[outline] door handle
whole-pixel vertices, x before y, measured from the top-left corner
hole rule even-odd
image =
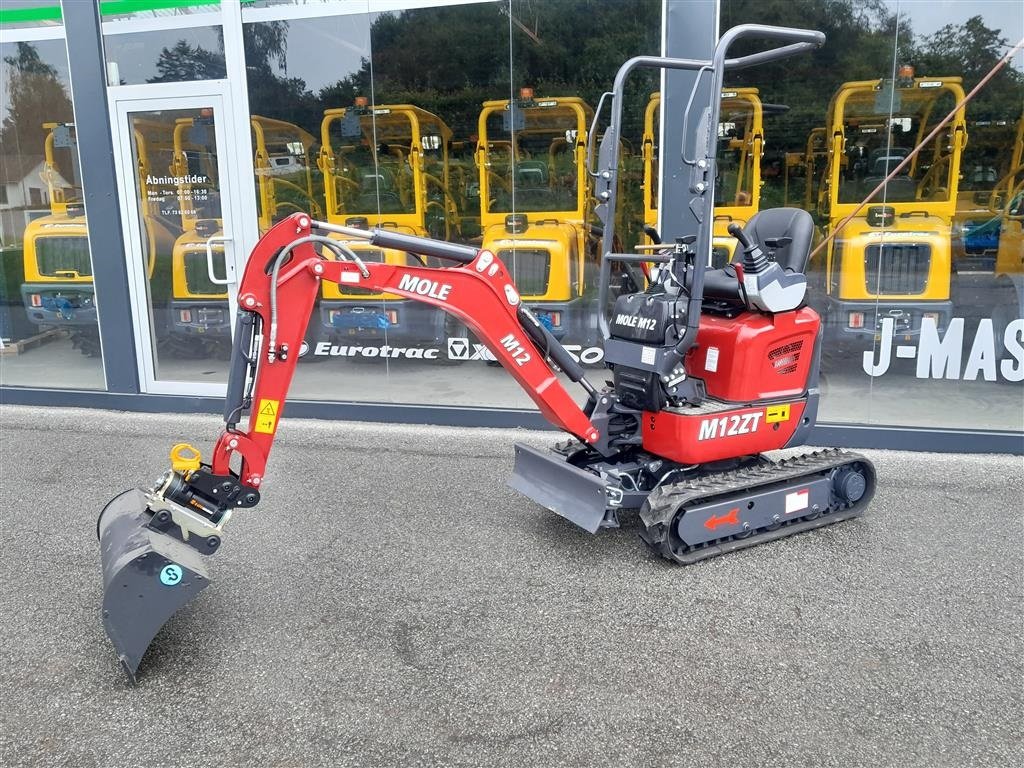
[[[229,266],[229,261],[225,250],[224,254],[225,279],[217,278],[214,271],[213,254],[213,243],[216,242],[226,243],[231,241],[231,237],[214,235],[208,238],[205,243],[207,260],[208,276],[211,282],[218,285],[228,285],[235,282],[233,266]]]

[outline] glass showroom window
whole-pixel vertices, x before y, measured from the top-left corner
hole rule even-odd
[[[220,26],[204,26],[180,29],[152,30],[106,34],[104,42],[107,61],[108,85],[118,85],[222,79],[226,76],[223,38]]]
[[[38,27],[25,29],[26,40],[0,43],[0,113],[0,179],[5,195],[0,211],[0,337],[4,338],[0,382],[5,385],[104,389],[91,255],[69,81],[66,48],[63,37],[40,39]]]
[[[660,3],[592,3],[589,16],[597,25],[586,42],[573,32],[582,4],[501,2],[447,3],[409,1],[404,9],[376,12],[377,3],[350,4],[350,15],[311,18],[313,6],[290,10],[287,4],[262,3],[243,11],[251,119],[267,118],[291,125],[293,139],[263,153],[254,145],[257,189],[274,186],[273,194],[258,196],[281,207],[267,221],[300,207],[342,225],[384,227],[492,248],[505,258],[543,321],[589,363],[600,363],[602,351],[593,331],[597,245],[589,177],[583,172],[583,150],[594,105],[622,61],[594,60],[583,48],[613,37],[624,56],[660,52]],[[325,285],[307,333],[307,352],[294,389],[302,397],[469,406],[532,407],[529,400],[464,326],[442,311],[398,297]],[[639,223],[643,179],[640,156],[645,106],[657,80],[639,78],[627,129],[633,151],[626,187]],[[363,258],[407,265],[409,255],[351,243]],[[314,138],[316,167],[307,169],[305,135]]]
[[[375,148],[369,77],[370,26],[379,14],[368,14],[366,2],[355,2],[325,7],[323,16],[295,15],[295,10],[280,2],[268,19],[264,2],[254,8],[263,12],[258,21],[249,21],[249,8],[243,13],[243,40],[245,49],[258,223],[261,233],[292,213],[303,211],[320,220],[343,224],[354,221],[361,226],[377,225],[377,178],[387,172],[393,193],[398,157],[394,156],[388,169],[378,172],[374,160]],[[380,323],[387,319],[380,295],[324,283],[309,322],[305,342],[292,390],[295,397],[331,400],[377,401],[386,400],[388,360],[384,328],[374,325],[370,342],[357,335],[357,321]],[[385,207],[393,218],[408,215],[396,193]],[[381,261],[381,250],[359,246],[361,258]],[[352,109],[357,97],[362,107]]]
[[[948,428],[1019,430],[1024,424],[1024,327],[1020,193],[1024,57],[1019,55],[963,109],[954,108],[1019,38],[1024,22],[1024,7],[995,1],[939,6],[890,0],[867,11],[855,2],[777,7],[769,14],[761,4],[738,0],[722,0],[722,28],[749,22],[810,27],[824,31],[829,39],[821,50],[777,65],[738,72],[730,78],[732,85],[758,88],[764,107],[765,148],[761,160],[761,208],[786,204],[812,212],[821,233],[809,268],[810,302],[822,316],[825,333],[821,409],[822,421]],[[862,200],[877,188],[877,195],[854,215]]]

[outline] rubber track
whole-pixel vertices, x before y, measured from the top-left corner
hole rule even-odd
[[[639,515],[644,526],[639,536],[654,551],[664,558],[677,563],[688,564],[862,515],[873,495],[876,483],[873,465],[862,455],[837,449],[831,449],[773,462],[763,463],[727,472],[713,474],[661,487],[651,493]],[[826,512],[785,522],[776,528],[763,528],[741,538],[730,537],[689,549],[675,534],[679,510],[714,501],[719,497],[748,492],[760,486],[826,474],[837,468],[858,463],[864,469],[867,486],[863,497],[854,504],[836,504]]]

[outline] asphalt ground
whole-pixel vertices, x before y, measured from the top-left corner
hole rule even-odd
[[[216,418],[9,407],[0,408],[0,763],[4,766],[512,766],[1014,766],[1022,762],[1024,483],[1021,458],[868,451],[881,479],[876,499],[865,517],[681,569],[644,552],[632,519],[619,531],[588,535],[505,488],[515,439],[545,445],[553,434],[283,420],[261,506],[232,519],[222,550],[209,563],[214,584],[166,625],[143,662],[139,686],[130,686],[100,625],[102,591],[94,521],[100,508],[120,490],[149,482],[166,468],[169,445],[184,439],[209,447],[219,430]]]

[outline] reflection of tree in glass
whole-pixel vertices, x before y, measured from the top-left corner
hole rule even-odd
[[[954,74],[963,77],[965,90],[972,88],[983,78],[1015,41],[1006,40],[1001,30],[987,28],[981,16],[974,16],[962,25],[946,25],[930,36],[924,37],[919,43],[915,61],[921,74]],[[1024,102],[1024,73],[1012,66],[1005,66],[974,99],[969,108],[972,120],[1008,118],[1012,120],[1019,116]]]
[[[152,83],[190,81],[208,79],[221,79],[226,77],[226,68],[223,53],[211,52],[199,45],[193,46],[182,38],[171,48],[163,48],[157,61],[156,67],[159,75],[146,81]]]
[[[965,91],[973,87],[1009,47],[1000,30],[988,28],[979,15],[960,25],[949,25],[928,36],[915,36],[913,28],[917,5],[908,14],[906,2],[899,18],[893,12],[895,4],[874,0],[723,0],[721,7],[721,29],[745,22],[809,28],[824,31],[828,42],[819,50],[781,62],[730,73],[726,86],[760,86],[763,100],[788,106],[788,112],[766,119],[765,131],[770,137],[762,163],[765,181],[762,193],[762,208],[783,204],[782,180],[773,178],[767,169],[782,162],[786,152],[802,152],[812,129],[823,125],[829,97],[845,82],[892,77],[894,42],[896,46],[896,63],[913,65],[918,76],[962,77]],[[1018,68],[1007,67],[967,106],[968,119],[1018,119],[1024,97],[1024,77]],[[739,45],[736,54],[747,53],[764,46]]]
[[[297,124],[307,129],[316,130],[323,110],[302,79],[287,77],[287,52],[289,24],[286,20],[243,24],[243,37],[251,114],[270,116]],[[223,31],[218,29],[219,50],[213,51],[181,39],[171,48],[163,48],[156,64],[159,74],[147,82],[169,82],[224,78],[226,69],[223,53]]]
[[[509,97],[509,19],[505,2],[409,10],[379,15],[372,24],[373,90],[377,103],[412,103],[441,116],[459,138],[475,133],[482,102]],[[618,66],[630,56],[660,52],[660,2],[595,2],[591,0],[559,0],[555,2],[512,1],[512,74],[515,87],[533,86],[538,96],[579,96],[592,105],[611,84]],[[371,66],[367,57],[359,71],[319,92],[321,99],[333,106],[351,104],[355,96],[369,94]],[[628,96],[638,108],[626,110],[627,120],[633,120],[639,137],[643,106],[657,78],[642,72],[635,76],[636,91]]]
[[[5,88],[5,103],[7,113],[0,128],[0,155],[42,155],[44,143],[48,131],[42,127],[44,122],[71,122],[73,118],[72,105],[58,76],[57,70],[42,60],[35,45],[18,41],[16,55],[4,56],[3,60],[7,70],[7,80]]]
[[[295,124],[317,135],[324,107],[333,105],[321,105],[301,78],[287,77],[287,50],[290,24],[286,21],[270,21],[243,25],[243,38],[246,60],[250,114],[269,116]]]

